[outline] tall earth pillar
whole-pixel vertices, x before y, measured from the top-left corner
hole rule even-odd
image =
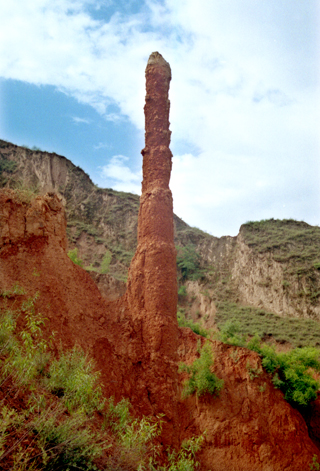
[[[169,183],[172,165],[172,154],[169,148],[170,141],[169,118],[170,103],[168,97],[169,86],[171,78],[171,70],[169,65],[157,51],[150,55],[146,69],[145,131],[145,147],[142,151],[143,159],[143,177],[138,224],[138,244],[136,252],[129,269],[126,298],[135,327],[136,332],[140,334],[149,370],[154,379],[152,388],[158,403],[171,402],[171,410],[176,400],[177,376],[177,345],[178,341],[177,306],[177,285],[176,250],[174,245],[173,204]],[[161,409],[168,415],[175,414],[166,407]]]

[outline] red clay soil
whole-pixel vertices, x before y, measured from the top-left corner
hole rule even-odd
[[[172,426],[178,423],[177,395],[178,373],[177,351],[178,341],[177,306],[177,287],[176,250],[174,244],[173,205],[172,196],[169,185],[172,163],[172,155],[170,149],[169,113],[170,105],[168,95],[171,72],[169,65],[158,52],[151,54],[146,69],[145,142],[145,147],[142,151],[143,159],[143,178],[138,221],[138,246],[130,267],[128,276],[127,291],[124,301],[133,320],[136,329],[141,332],[144,355],[143,363],[147,366],[148,379],[154,378],[149,393],[150,403],[156,403],[159,411],[167,416]],[[165,426],[165,434],[172,436],[173,428]]]
[[[247,364],[256,371],[262,368],[258,355],[245,349],[231,347],[218,342],[212,343],[215,360],[214,371],[225,383],[219,397],[206,395],[198,399],[194,396],[184,400],[180,399],[185,374],[178,374],[178,364],[182,361],[190,364],[197,356],[197,344],[204,341],[189,329],[179,329],[176,320],[177,289],[176,280],[175,249],[173,244],[172,199],[168,186],[171,166],[171,154],[169,149],[170,133],[168,129],[169,102],[167,97],[170,75],[168,65],[159,55],[153,54],[147,66],[146,129],[146,146],[144,150],[144,180],[139,219],[139,236],[137,252],[130,267],[127,293],[118,301],[108,302],[103,298],[94,282],[86,271],[71,262],[66,253],[66,224],[63,206],[56,195],[47,194],[27,203],[11,190],[0,190],[0,290],[8,290],[16,283],[25,288],[29,297],[39,292],[36,308],[47,318],[46,332],[56,331],[56,346],[70,347],[77,344],[94,357],[101,374],[101,379],[106,397],[113,395],[117,401],[122,397],[129,398],[137,415],[166,413],[162,441],[164,445],[179,446],[182,440],[206,432],[206,440],[200,455],[201,470],[222,471],[307,471],[315,453],[320,459],[320,453],[309,437],[306,424],[301,415],[284,400],[282,393],[274,388],[267,374],[263,372],[250,380]],[[150,108],[150,122],[148,108],[153,99],[161,107],[156,114]],[[154,97],[148,83],[148,76],[153,84]],[[156,161],[160,167],[159,173],[154,165]],[[153,133],[158,133],[158,140],[152,137]]]
[[[320,455],[309,437],[306,425],[301,415],[284,400],[281,392],[274,389],[267,374],[263,373],[254,379],[250,380],[247,363],[256,369],[260,369],[260,358],[254,353],[240,348],[234,353],[235,348],[218,342],[212,343],[215,356],[215,373],[226,382],[219,397],[205,396],[199,399],[192,397],[184,401],[179,400],[184,376],[174,386],[172,377],[166,374],[166,366],[156,371],[150,367],[149,349],[145,347],[141,329],[131,317],[124,300],[114,303],[107,303],[101,296],[95,284],[85,270],[73,264],[66,254],[66,243],[64,211],[56,196],[38,197],[29,204],[21,202],[11,190],[2,190],[0,194],[0,278],[1,290],[7,290],[17,283],[25,288],[29,297],[39,291],[40,296],[36,303],[37,308],[47,319],[47,332],[56,331],[56,344],[62,343],[64,348],[77,344],[93,355],[101,374],[106,396],[114,395],[116,399],[129,397],[137,415],[158,413],[171,407],[163,403],[163,398],[167,399],[168,388],[172,386],[172,404],[178,409],[167,417],[169,433],[163,437],[163,444],[178,444],[182,439],[206,432],[206,442],[200,456],[202,469],[216,471],[302,470],[307,468],[314,454]],[[197,355],[197,343],[200,338],[188,329],[179,329],[177,361],[193,362]]]

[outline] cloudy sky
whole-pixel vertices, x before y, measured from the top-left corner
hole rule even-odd
[[[319,135],[320,15],[319,0],[31,0],[1,0],[0,5],[0,138],[21,145],[36,146],[65,156],[84,169],[99,186],[140,194],[141,182],[141,150],[144,145],[144,118],[143,111],[145,88],[144,70],[150,53],[158,50],[171,65],[172,79],[170,91],[173,168],[171,183],[175,213],[189,223],[217,236],[237,234],[241,224],[247,221],[271,218],[293,218],[320,225],[320,146]]]

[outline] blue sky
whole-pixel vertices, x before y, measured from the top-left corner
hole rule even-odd
[[[320,224],[320,197],[319,86],[320,58],[319,35],[320,12],[318,0],[181,0],[114,1],[110,0],[13,0],[0,3],[1,30],[0,35],[0,138],[22,145],[36,146],[65,156],[82,167],[99,186],[140,193],[141,184],[141,150],[144,145],[144,71],[150,52],[159,51],[170,64],[173,76],[170,89],[173,168],[171,183],[175,212],[188,223],[216,235],[236,235],[242,222],[269,218],[294,218],[314,224]]]

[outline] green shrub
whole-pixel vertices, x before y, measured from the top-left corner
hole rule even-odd
[[[307,406],[311,401],[316,399],[318,390],[320,386],[319,382],[313,378],[311,368],[320,372],[320,350],[311,347],[297,348],[285,353],[277,353],[273,346],[263,344],[259,347],[254,349],[262,356],[262,364],[266,371],[273,375],[273,384],[284,392],[286,400],[293,405],[300,406]]]
[[[233,320],[225,323],[221,328],[219,337],[221,341],[233,345],[245,347],[258,353],[262,358],[262,364],[266,371],[273,376],[273,384],[284,392],[285,399],[293,405],[300,406],[305,406],[317,397],[317,392],[320,386],[319,382],[313,378],[310,368],[320,372],[320,352],[317,348],[309,347],[297,348],[285,353],[277,353],[274,346],[261,342],[261,338],[256,334],[248,340],[241,332],[241,325]]]
[[[244,346],[245,344],[245,340],[244,335],[240,333],[241,331],[241,326],[239,322],[233,319],[231,320],[226,322],[220,329],[219,338],[222,342],[230,344],[236,346]]]
[[[231,340],[232,335],[222,340],[227,343],[233,343],[240,342],[239,345],[249,337],[247,336],[253,336],[257,333],[261,338],[268,338],[272,337],[279,342],[288,342],[294,347],[312,346],[316,347],[320,345],[320,325],[317,320],[285,317],[281,317],[273,313],[249,306],[243,306],[235,303],[225,302],[220,302],[216,304],[218,309],[215,319],[218,326],[221,332],[230,327],[232,329],[232,325],[227,328],[225,322],[236,323],[237,328],[237,332],[233,335],[235,338]]]
[[[184,280],[188,279],[195,280],[201,277],[202,273],[200,269],[200,255],[196,251],[195,245],[190,244],[183,247],[177,247],[177,265],[178,269],[180,269],[182,277]]]
[[[314,455],[312,461],[309,466],[311,471],[315,471],[320,470],[320,465],[318,461],[317,455]]]
[[[102,393],[101,388],[97,385],[99,377],[99,372],[94,372],[94,364],[79,348],[75,347],[71,350],[61,354],[59,358],[52,361],[47,374],[48,378],[45,381],[46,386],[51,392],[59,397],[63,397],[64,402],[68,410],[71,411],[82,408],[90,415],[96,410],[102,410],[105,402],[102,398]]]
[[[74,249],[69,251],[68,254],[67,254],[72,261],[74,263],[82,267],[84,262],[83,261],[82,259],[78,258],[78,248],[75,247]]]
[[[0,163],[0,175],[2,172],[13,173],[16,169],[18,164],[15,162],[10,160],[4,159],[2,160],[1,158]]]
[[[209,336],[209,332],[203,327],[198,323],[196,323],[191,319],[186,319],[184,312],[182,310],[178,310],[177,314],[177,318],[179,327],[187,327],[191,329],[195,333],[204,337],[208,337]]]
[[[204,435],[200,435],[202,436],[192,438],[183,442],[180,449],[178,453],[174,451],[168,454],[169,467],[160,467],[161,471],[192,471],[200,465],[195,459],[195,454],[200,450],[204,440]]]
[[[105,254],[101,263],[100,269],[100,273],[102,274],[106,274],[109,272],[109,268],[112,258],[112,254],[108,249]]]
[[[40,470],[51,471],[58,469],[79,469],[83,470],[96,469],[92,462],[109,445],[98,431],[92,432],[89,415],[103,407],[100,388],[96,388],[97,374],[92,373],[92,365],[80,351],[67,352],[48,366],[50,355],[46,352],[47,343],[43,337],[41,328],[44,320],[34,307],[38,294],[25,301],[18,312],[3,312],[0,319],[0,344],[2,359],[0,370],[2,385],[9,379],[10,388],[3,389],[10,397],[22,390],[27,406],[18,413],[7,404],[6,393],[0,404],[0,467],[9,460],[12,464],[9,468],[18,471]],[[23,314],[25,327],[18,336],[14,336],[15,319]],[[28,450],[21,445],[21,437],[25,438],[28,444],[33,443],[33,448],[38,452],[30,454]],[[52,387],[59,385],[61,394],[55,396],[50,393]],[[5,445],[9,437],[9,447]]]
[[[192,365],[181,364],[179,369],[186,372],[191,376],[186,382],[184,387],[183,396],[185,397],[196,392],[198,397],[206,393],[214,394],[218,394],[224,385],[223,380],[218,379],[214,373],[210,370],[213,366],[213,356],[211,347],[209,343],[206,343],[202,348],[200,352],[200,357],[194,361]]]
[[[182,285],[178,290],[178,296],[184,297],[187,296],[187,289],[185,285]]]

